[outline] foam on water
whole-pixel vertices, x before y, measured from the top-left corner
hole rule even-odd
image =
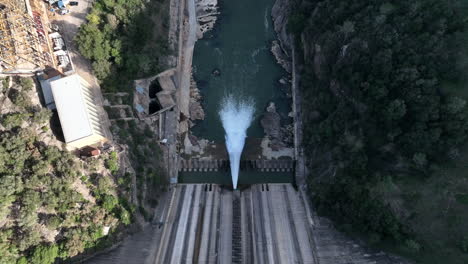
[[[225,132],[225,138],[227,150],[229,155],[233,188],[237,188],[239,169],[240,158],[245,144],[246,132],[252,121],[254,112],[255,110],[253,100],[236,99],[231,95],[224,97],[221,103],[221,109],[219,113]]]

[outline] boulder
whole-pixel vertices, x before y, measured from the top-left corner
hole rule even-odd
[[[196,101],[191,101],[189,106],[190,116],[191,120],[204,120],[205,116],[204,110],[203,109],[200,103]]]
[[[276,107],[274,102],[270,102],[266,109],[267,112],[276,112]]]
[[[279,81],[279,83],[283,85],[287,85],[288,83],[288,79],[286,77],[282,77]]]
[[[215,68],[214,70],[213,68],[212,75],[216,76],[220,76],[221,75],[221,71],[217,68]]]
[[[276,109],[274,103],[270,103],[268,107],[267,106],[267,111],[263,116],[260,122],[266,136],[271,138],[272,139],[281,139],[281,125],[280,121],[281,121],[280,115],[276,112]]]

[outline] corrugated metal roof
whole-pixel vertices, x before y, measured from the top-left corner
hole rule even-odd
[[[88,115],[81,87],[85,82],[77,74],[59,79],[51,82],[51,87],[58,113],[66,143],[70,142],[89,136],[93,134],[92,127]]]

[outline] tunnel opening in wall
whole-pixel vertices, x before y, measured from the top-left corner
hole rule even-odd
[[[157,93],[161,92],[163,90],[158,80],[159,79],[156,79],[152,81],[149,86],[149,96],[151,99],[155,99],[157,97]]]
[[[159,100],[151,100],[150,104],[149,105],[149,113],[150,115],[157,112],[161,110],[162,108],[159,102],[157,101]]]

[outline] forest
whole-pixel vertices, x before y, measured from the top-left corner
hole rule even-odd
[[[165,185],[164,173],[159,159],[163,156],[154,133],[147,124],[131,121],[117,120],[112,128],[116,142],[128,146],[128,155],[136,171],[123,171],[116,151],[101,154],[98,158],[80,158],[65,150],[52,131],[53,112],[41,107],[33,78],[0,78],[0,185],[4,187],[0,192],[0,264],[50,264],[59,262],[78,261],[119,241],[129,230],[128,225],[151,219],[161,191]],[[104,92],[129,91],[131,80],[158,73],[164,65],[162,58],[169,53],[167,46],[168,1],[120,0],[96,0],[93,4],[86,23],[82,25],[75,39],[81,54],[91,60],[94,73],[99,80]],[[119,98],[109,94],[107,98],[112,104],[131,104],[131,97]],[[109,115],[116,114],[109,107]]]
[[[2,109],[0,116],[0,198],[0,264],[52,264],[58,258],[64,260],[72,258],[82,253],[90,253],[108,246],[121,234],[121,228],[133,222],[135,207],[127,202],[128,194],[125,183],[126,175],[120,175],[116,152],[104,153],[98,158],[79,159],[70,152],[62,150],[62,143],[56,140],[50,125],[53,112],[40,106],[33,78],[6,78],[1,81],[0,102]]]
[[[96,0],[93,5],[91,11],[87,16],[87,23],[81,26],[75,40],[82,55],[91,61],[94,74],[101,82],[101,86],[105,92],[127,91],[131,80],[140,78],[158,73],[163,65],[161,58],[169,53],[167,45],[168,15],[168,1],[164,0],[149,1],[141,0]]]
[[[320,213],[333,218],[341,229],[381,247],[389,247],[398,253],[409,256],[422,263],[467,263],[468,231],[465,212],[468,208],[465,159],[468,125],[466,101],[468,93],[466,85],[467,61],[466,50],[467,30],[466,25],[467,1],[451,0],[447,1],[427,0],[421,1],[299,0],[294,2],[287,29],[295,36],[303,68],[301,86],[303,96],[304,143],[306,148],[310,173],[308,178],[313,202]]]

